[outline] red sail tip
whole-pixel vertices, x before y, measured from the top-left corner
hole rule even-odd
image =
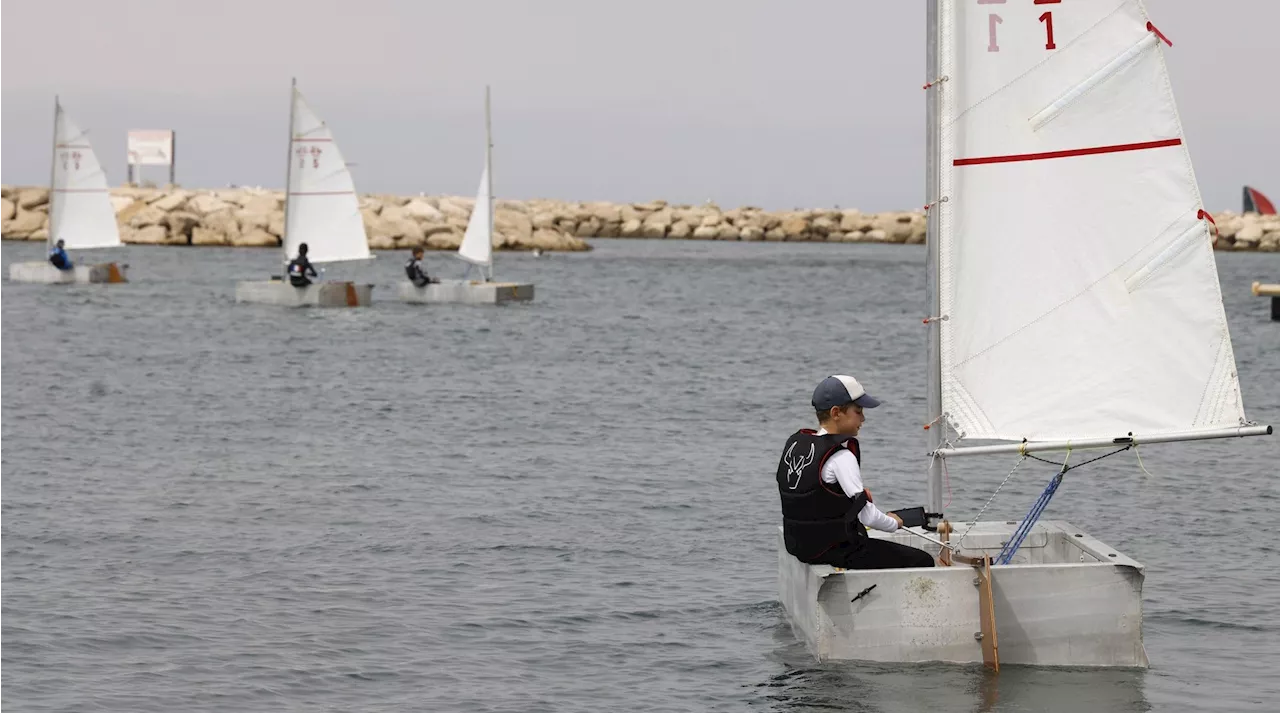
[[[1266,215],[1273,215],[1277,212],[1273,203],[1265,196],[1255,189],[1245,185],[1244,189],[1243,212],[1253,212]]]
[[[1147,30],[1154,33],[1171,48],[1173,45],[1169,38],[1162,33],[1152,22],[1148,21],[1145,26]]]

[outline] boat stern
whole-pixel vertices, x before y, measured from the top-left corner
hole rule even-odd
[[[534,296],[534,285],[526,283],[498,282],[484,282],[453,280],[430,284],[420,288],[407,280],[397,284],[397,296],[400,301],[418,304],[459,304],[492,305],[514,302],[530,302]]]
[[[280,280],[263,281],[245,281],[237,283],[235,297],[237,303],[252,303],[291,307],[363,307],[371,305],[373,285],[342,281],[331,281],[317,282],[305,287],[297,287]]]
[[[44,261],[14,263],[10,265],[9,278],[11,282],[41,284],[112,284],[125,283],[128,266],[113,262],[91,265],[78,265],[69,270],[59,270],[50,263]]]

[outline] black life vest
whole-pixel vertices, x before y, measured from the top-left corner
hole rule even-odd
[[[292,260],[289,264],[287,270],[291,285],[300,287],[311,284],[307,276],[307,268],[310,266],[307,260],[301,256]]]
[[[405,264],[405,272],[408,279],[416,285],[420,287],[429,283],[429,278],[422,269],[420,261],[416,258],[412,258]]]
[[[840,543],[849,542],[858,547],[867,536],[866,530],[857,517],[870,498],[865,490],[851,499],[837,483],[824,483],[821,477],[822,468],[830,457],[842,449],[851,451],[860,464],[860,448],[856,438],[839,435],[817,435],[815,431],[803,428],[788,439],[778,466],[777,477],[782,509],[784,541],[787,551],[802,561],[808,562]]]

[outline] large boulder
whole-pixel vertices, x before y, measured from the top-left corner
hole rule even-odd
[[[189,192],[182,190],[175,190],[170,192],[161,193],[150,201],[150,204],[160,210],[167,212],[176,210],[182,207],[191,196]]]
[[[687,239],[691,236],[693,231],[688,223],[681,220],[672,224],[667,234],[668,239]]]
[[[847,209],[842,211],[839,223],[839,230],[846,233],[862,229],[862,223],[863,217],[861,211],[854,209]]]
[[[621,224],[623,221],[621,207],[615,204],[598,202],[589,204],[586,207],[588,213],[595,216],[602,224],[607,224],[611,222]]]
[[[625,221],[622,225],[619,231],[619,237],[626,238],[634,238],[639,236],[642,224],[641,220],[636,216]]]
[[[829,216],[821,215],[811,220],[811,231],[824,238],[834,232],[840,232],[839,224]]]
[[[118,217],[120,213],[136,202],[136,199],[128,196],[114,195],[109,195],[109,200],[112,206],[114,212]]]
[[[49,198],[49,189],[40,187],[20,188],[17,193],[17,207],[24,209],[31,210],[41,206],[47,205]]]
[[[804,217],[797,215],[793,215],[782,220],[779,226],[779,228],[786,237],[787,240],[799,240],[808,235],[809,229],[808,221]]]
[[[7,199],[0,200],[0,218],[7,221],[11,219],[15,216],[17,207],[15,203]]]
[[[368,247],[372,250],[396,250],[397,246],[394,238],[390,236],[382,234],[368,236]]]
[[[406,215],[418,221],[433,223],[440,223],[444,222],[445,218],[444,214],[436,207],[430,203],[424,198],[417,198],[410,201],[403,206],[403,210]]]
[[[574,233],[577,237],[597,237],[602,227],[602,222],[595,215],[590,215],[577,224],[577,228]]]
[[[1264,235],[1260,222],[1249,222],[1234,235],[1234,248],[1240,250],[1256,250]]]
[[[193,226],[190,241],[190,245],[203,246],[227,246],[232,244],[232,239],[222,231],[206,227],[202,225]]]
[[[1280,230],[1265,233],[1257,246],[1257,250],[1265,252],[1280,252]]]
[[[277,213],[269,212],[252,211],[245,209],[236,214],[241,230],[245,232],[259,228],[265,230],[269,230],[273,217]],[[283,213],[280,214],[283,219]]]
[[[170,235],[179,236],[190,239],[194,228],[200,224],[200,218],[194,214],[183,211],[174,211],[166,214],[164,221]]]
[[[740,239],[743,241],[759,241],[764,240],[765,230],[755,225],[748,225],[740,229]]]
[[[214,195],[208,194],[199,194],[186,201],[185,207],[187,211],[203,216],[204,215],[221,211],[228,211],[232,208],[231,204]]]
[[[131,228],[141,228],[150,225],[163,225],[167,214],[163,211],[158,209],[153,206],[143,203],[142,209],[132,214],[127,223]]]
[[[243,209],[240,213],[249,215],[258,214],[269,215],[276,212],[282,211],[281,201],[273,195],[267,194],[260,194],[246,197],[240,204]]]
[[[536,248],[546,251],[576,251],[585,249],[585,243],[578,239],[555,230],[536,230],[526,245],[520,246],[529,249]]]
[[[276,213],[272,215],[266,230],[279,238],[284,235],[284,217],[283,213]]]
[[[464,221],[470,218],[471,208],[469,204],[464,204],[463,199],[457,198],[442,198],[439,202],[439,210],[445,217],[459,218]]]
[[[171,244],[165,226],[152,224],[138,229],[126,229],[121,231],[122,242],[137,244],[162,245]],[[182,238],[182,244],[186,242],[186,238]]]
[[[715,227],[720,225],[723,219],[723,215],[717,212],[713,212],[711,213],[704,213],[699,224],[702,227]]]
[[[277,247],[281,245],[280,238],[261,228],[255,228],[239,234],[232,242],[233,245],[244,247]]]
[[[461,231],[445,225],[446,230],[434,232],[427,237],[425,243],[426,247],[437,250],[456,250],[460,247],[463,235]]]
[[[205,228],[222,233],[229,242],[221,244],[233,244],[242,232],[240,224],[233,210],[229,207],[203,216],[200,224]],[[194,243],[194,231],[193,233],[193,245]]]
[[[116,212],[117,225],[127,227],[135,215],[151,207],[143,201],[131,199],[131,203]]]
[[[713,226],[701,225],[692,231],[692,237],[695,239],[709,240],[710,239],[716,239],[719,233],[719,229],[718,226]]]
[[[423,226],[418,222],[408,218],[392,221],[389,228],[397,243],[401,247],[418,247],[423,245],[425,240],[425,234]]]
[[[769,229],[765,233],[765,241],[777,242],[784,241],[787,239],[787,234],[780,225]]]
[[[721,240],[726,240],[735,241],[739,239],[740,235],[740,229],[735,226],[728,223],[722,223],[717,229],[717,234],[716,239]]]
[[[643,221],[641,229],[641,236],[648,238],[664,238],[673,222],[673,214],[671,208],[663,208],[651,214]]]
[[[46,225],[47,215],[41,212],[18,209],[11,220],[7,222],[4,231],[4,236],[14,238],[26,238]]]
[[[527,241],[531,238],[535,228],[535,223],[528,214],[504,208],[496,211],[494,217],[495,229],[499,229],[510,240],[517,242]]]

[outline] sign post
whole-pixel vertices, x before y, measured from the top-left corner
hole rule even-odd
[[[169,185],[175,184],[176,132],[172,130],[130,130],[128,134],[128,148],[129,180],[133,183],[140,183],[142,166],[151,165],[169,166]]]

